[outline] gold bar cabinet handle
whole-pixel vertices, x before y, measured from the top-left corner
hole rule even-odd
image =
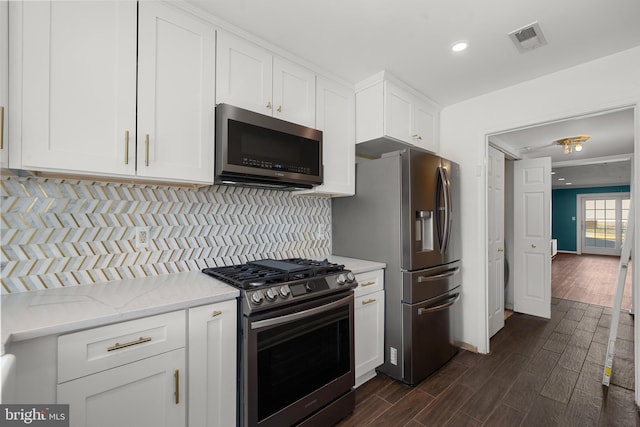
[[[149,134],[145,134],[145,166],[149,167]]]
[[[217,310],[212,312],[212,317],[216,317],[222,314],[222,311],[219,311]]]
[[[125,165],[128,165],[129,161],[129,132],[127,129],[125,132],[125,162],[124,160]]]
[[[370,282],[361,283],[360,286],[363,287],[370,286],[376,284],[376,282],[374,281],[368,281]]]
[[[148,342],[149,342],[153,339],[150,337],[141,337],[137,340],[122,344],[116,342],[112,347],[107,348],[107,351],[112,351],[136,345]]]
[[[266,106],[267,109],[272,109],[272,105],[270,101],[269,101]]]
[[[176,369],[175,372],[174,376],[175,380],[175,404],[179,404],[179,370]]]
[[[363,306],[364,305],[372,303],[376,301],[376,299],[367,299],[369,300],[362,301]]]
[[[4,149],[4,113],[5,107],[1,105],[0,110],[0,149]]]
[[[278,105],[277,112],[281,113],[282,111],[282,106],[280,105],[279,107]]]

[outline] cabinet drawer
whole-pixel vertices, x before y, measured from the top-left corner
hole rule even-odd
[[[370,293],[376,292],[384,289],[384,277],[383,270],[382,269],[369,272],[357,274],[355,275],[358,286],[355,290],[355,297],[366,295]]]
[[[134,320],[91,329],[65,335],[58,337],[58,384],[77,378],[115,367],[185,346],[185,331],[186,325],[185,310],[168,313]]]

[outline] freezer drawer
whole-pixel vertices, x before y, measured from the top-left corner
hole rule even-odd
[[[462,280],[461,267],[461,262],[457,261],[452,263],[432,268],[422,270],[407,272],[403,272],[403,289],[402,302],[410,304],[428,300],[438,296],[449,292],[453,289],[461,285]]]
[[[453,310],[460,297],[459,287],[449,293],[417,304],[403,304],[403,353],[404,359],[403,382],[413,385],[418,383],[441,367],[457,353],[458,349],[453,342]]]

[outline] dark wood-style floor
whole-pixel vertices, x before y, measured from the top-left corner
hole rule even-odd
[[[634,402],[633,329],[632,316],[625,312],[621,315],[611,386],[607,389],[601,385],[606,347],[611,319],[611,308],[552,298],[552,318],[548,320],[516,313],[509,317],[504,328],[491,339],[491,354],[485,355],[462,351],[439,371],[416,386],[411,388],[380,374],[356,390],[356,407],[353,415],[339,423],[339,427],[356,426],[511,426],[640,426],[640,419]]]
[[[552,263],[552,296],[558,298],[565,299],[599,305],[612,308],[616,287],[617,274],[619,268],[620,258],[612,256],[562,253],[558,253]],[[623,295],[622,310],[628,310],[631,305],[631,278],[632,270],[630,265],[625,284],[625,290]]]

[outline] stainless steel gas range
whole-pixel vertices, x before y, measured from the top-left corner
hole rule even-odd
[[[353,290],[357,285],[353,274],[342,265],[322,261],[294,258],[282,260],[265,259],[240,265],[204,269],[203,272],[240,289],[239,330],[240,355],[239,366],[239,394],[240,424],[244,426],[323,426],[332,425],[352,412],[355,404],[354,388],[354,334],[353,323],[354,313]]]

